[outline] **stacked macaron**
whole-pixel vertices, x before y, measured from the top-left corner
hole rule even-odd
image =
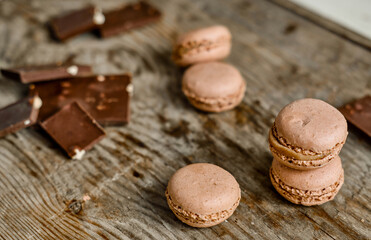
[[[246,85],[239,71],[231,65],[217,61],[226,58],[230,54],[231,46],[231,32],[224,26],[217,25],[192,31],[180,36],[175,45],[172,56],[173,60],[177,65],[184,66],[192,65],[185,72],[182,82],[182,88],[183,92],[193,106],[201,110],[209,112],[219,112],[228,110],[234,108],[242,101],[246,87]]]
[[[270,149],[274,157],[270,173],[270,177],[273,185],[278,192],[288,200],[296,204],[300,204],[309,206],[322,204],[333,199],[344,182],[344,175],[341,160],[338,155],[346,140],[347,134],[347,124],[345,119],[341,113],[335,108],[323,101],[315,99],[302,99],[293,102],[284,107],[277,116],[269,134],[269,143]]]

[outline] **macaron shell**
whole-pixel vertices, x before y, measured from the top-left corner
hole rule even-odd
[[[231,48],[231,44],[228,42],[223,42],[210,47],[209,47],[204,50],[199,50],[195,51],[196,53],[183,56],[181,59],[175,60],[176,65],[185,66],[198,63],[211,61],[220,60],[225,58],[230,54]]]
[[[179,37],[177,41],[177,45],[183,44],[189,42],[195,41],[199,42],[205,40],[216,41],[219,39],[224,38],[230,40],[231,38],[231,34],[227,27],[226,27],[222,25],[217,25],[213,26],[202,28],[197,29],[184,34]]]
[[[229,210],[240,198],[240,189],[238,183],[232,175],[223,169],[215,165],[203,163],[189,165],[177,171],[172,177],[169,182],[167,190],[172,201],[175,205],[179,206],[185,211],[201,215],[208,215],[218,213],[225,210]]]
[[[337,157],[324,167],[314,170],[302,171],[289,168],[284,165],[280,164],[278,160],[274,158],[270,172],[271,181],[277,192],[292,203],[299,204],[307,206],[318,205],[322,204],[333,199],[340,189],[344,181],[344,173],[341,164],[341,159]]]
[[[273,171],[271,167],[270,173],[270,177],[272,184],[279,194],[289,201],[295,204],[298,204],[306,206],[320,205],[329,201],[333,200],[339,191],[342,186],[344,182],[344,177],[343,173],[339,178],[338,181],[331,185],[321,190],[322,191],[299,190],[286,185],[275,176]]]
[[[316,99],[310,99],[308,98],[295,101],[284,107],[278,115],[275,122],[278,135],[284,139],[288,144],[308,150],[316,152],[322,152],[334,148],[335,145],[339,143],[344,143],[347,136],[347,124],[343,115],[335,108],[323,101]]]
[[[192,94],[198,97],[203,98],[219,98],[224,97],[238,93],[244,81],[239,71],[234,67],[226,63],[218,62],[208,62],[194,65],[185,71],[183,78],[183,88]]]
[[[333,161],[330,162],[321,168],[303,171],[298,170],[290,168],[282,164],[276,159],[274,157],[272,164],[272,170],[277,177],[283,182],[287,185],[294,188],[302,190],[320,190],[329,186],[330,185],[335,183],[343,173],[343,170],[340,157],[336,156]]]
[[[221,98],[202,98],[195,96],[190,96],[190,94],[188,94],[183,90],[188,98],[189,102],[195,107],[201,110],[209,112],[219,112],[226,111],[232,109],[238,105],[242,100],[245,94],[246,86],[245,82],[243,82],[241,87],[238,93],[233,95],[231,95]]]
[[[177,42],[173,52],[173,59],[175,63],[179,65],[184,66],[196,63],[219,60],[225,58],[230,54],[231,48],[231,34],[227,28],[223,26],[213,26],[206,28],[198,29],[180,36]]]

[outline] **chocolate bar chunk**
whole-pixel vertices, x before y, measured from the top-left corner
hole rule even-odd
[[[82,65],[46,65],[42,66],[30,66],[20,67],[8,69],[1,69],[2,75],[11,79],[17,80],[23,83],[29,83],[45,81],[66,78],[74,76],[86,76],[92,74],[92,70],[90,66]]]
[[[105,132],[95,120],[77,103],[75,102],[65,106],[59,111],[49,118],[40,124],[43,129],[60,145],[71,158],[76,159],[81,159],[85,152],[90,149],[93,145],[101,140],[105,136]]]
[[[160,11],[145,2],[139,2],[139,3],[128,5],[118,10],[112,11],[105,14],[106,22],[98,28],[102,37],[109,37],[128,30],[141,27],[148,24],[158,21],[160,19],[161,15]]]
[[[37,120],[39,110],[42,104],[41,99],[37,96],[33,96],[21,100],[6,107],[0,110],[0,138],[10,133],[13,133],[21,129],[25,128],[34,124]]]
[[[339,109],[348,121],[364,132],[369,136],[371,137],[371,96],[369,95],[368,95],[349,104],[347,104]]]
[[[56,81],[47,82],[30,85],[31,94],[38,94],[44,103],[43,107],[40,109],[39,120],[44,120],[53,114],[66,104],[76,101],[101,124],[110,125],[119,125],[129,122],[130,114],[130,110],[129,106],[130,102],[130,96],[133,91],[133,86],[131,83],[131,77],[128,75],[116,75],[106,76],[98,75],[100,76],[77,78],[73,78]]]
[[[104,15],[102,13],[99,9],[92,6],[90,6],[83,9],[72,12],[66,15],[61,16],[56,18],[51,21],[50,26],[53,33],[56,38],[62,41],[77,35],[94,29],[98,26],[104,23],[105,19]]]

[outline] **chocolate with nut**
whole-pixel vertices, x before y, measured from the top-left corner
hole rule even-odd
[[[365,133],[369,136],[371,137],[371,96],[369,95],[348,104],[347,104],[339,109],[342,114],[344,115],[347,120]]]
[[[71,158],[76,159],[81,159],[84,154],[88,150],[105,136],[105,132],[99,124],[76,102],[72,102],[71,104],[65,106],[59,111],[40,124],[43,129],[60,145]]]
[[[151,23],[157,22],[161,17],[161,12],[152,6],[145,2],[142,1],[135,4],[127,5],[120,9],[105,13],[105,23],[99,27],[99,31],[102,37],[107,37],[115,35],[132,29],[141,27]]]
[[[37,96],[30,96],[32,97],[25,98],[17,102],[7,106],[4,108],[0,109],[0,138],[8,134],[13,133],[19,130],[30,126],[34,124],[37,120],[39,110],[42,104],[41,99]]]
[[[31,94],[38,94],[44,103],[43,107],[40,109],[39,120],[43,121],[64,106],[74,101],[78,102],[87,112],[101,124],[108,125],[121,125],[129,122],[130,116],[130,97],[133,92],[133,86],[131,83],[131,76],[126,74],[122,75],[111,75],[105,76],[101,75],[88,77],[74,78],[70,78],[57,81],[44,82],[30,85],[30,90]]]
[[[60,65],[57,64],[53,65],[31,66],[18,67],[6,69],[0,69],[3,76],[19,81],[23,83],[29,83],[45,81],[71,77],[86,76],[92,74],[92,70],[90,66],[73,64],[67,65]]]
[[[53,33],[56,38],[62,41],[77,35],[97,28],[97,26],[101,25],[105,22],[105,18],[101,11],[97,8],[92,6],[88,6],[88,7],[75,11],[59,17],[53,19],[50,24],[51,29]]]

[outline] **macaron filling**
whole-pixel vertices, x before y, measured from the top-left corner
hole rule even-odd
[[[288,185],[283,182],[274,171],[272,167],[270,170],[270,175],[271,181],[276,190],[283,196],[288,200],[296,204],[309,205],[315,205],[332,200],[340,189],[344,181],[344,176],[343,171],[338,180],[334,183],[328,186],[321,189],[307,190],[299,189]]]
[[[186,96],[192,104],[193,105],[199,108],[206,109],[204,110],[211,111],[221,111],[226,110],[232,108],[241,102],[242,99],[244,95],[246,89],[246,85],[244,81],[242,81],[238,92],[234,94],[226,96],[222,96],[217,98],[205,97],[196,96],[193,92],[193,91],[187,88],[187,86],[183,86],[183,91]]]
[[[275,123],[270,131],[269,136],[269,141],[270,149],[275,156],[279,159],[286,163],[301,167],[319,167],[325,164],[333,159],[340,151],[345,141],[338,143],[331,149],[324,151],[320,152],[316,152],[308,149],[304,149],[300,147],[289,144],[283,137],[279,136],[276,128]]]
[[[165,193],[167,200],[168,204],[171,209],[174,213],[180,220],[189,222],[193,223],[197,225],[202,225],[206,227],[210,224],[213,225],[222,221],[223,221],[233,214],[239,203],[240,199],[239,197],[237,201],[236,201],[230,209],[224,210],[219,212],[208,214],[199,214],[193,213],[189,211],[184,210],[181,206],[174,203],[171,197],[168,193],[167,189]]]

